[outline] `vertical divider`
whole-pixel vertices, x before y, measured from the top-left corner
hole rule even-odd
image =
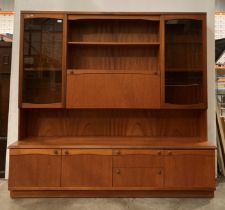
[[[160,106],[161,108],[164,103],[165,105],[165,36],[164,19],[164,15],[161,15],[160,18],[160,32],[159,30],[160,38],[160,56],[159,60],[160,70],[160,80],[161,86],[160,84],[161,90]]]
[[[64,14],[63,23],[63,39],[62,43],[63,47],[62,58],[62,107],[66,108],[66,89],[67,79],[66,75],[67,71],[67,37],[68,39],[67,30],[68,29],[67,26],[68,22],[67,18],[67,14]]]

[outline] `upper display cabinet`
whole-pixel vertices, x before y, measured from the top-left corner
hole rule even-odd
[[[183,108],[187,107],[200,108],[204,108],[206,105],[206,50],[205,40],[206,38],[205,27],[205,16],[199,16],[198,17],[192,16],[171,16],[167,15],[169,16],[165,16],[164,26],[165,32],[165,55],[164,96],[164,106],[169,107],[174,107],[174,106]]]
[[[63,15],[27,14],[22,16],[22,32],[23,36],[21,45],[21,57],[22,83],[21,106],[25,108],[58,108],[63,106],[63,68],[63,28],[64,20]]]

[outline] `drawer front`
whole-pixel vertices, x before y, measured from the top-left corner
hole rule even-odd
[[[75,70],[73,74],[68,73],[67,78],[67,108],[160,108],[160,76],[156,75],[145,74],[119,73],[86,73],[76,74]]]
[[[113,167],[158,167],[163,167],[164,163],[164,160],[163,151],[159,150],[114,150],[113,153]]]
[[[116,187],[154,187],[159,188],[163,186],[164,176],[163,169],[161,168],[113,168],[113,186]]]

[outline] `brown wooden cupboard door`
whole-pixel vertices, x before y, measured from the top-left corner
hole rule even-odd
[[[10,149],[10,158],[9,181],[9,188],[28,188],[33,187],[37,188],[46,187],[60,187],[61,159],[61,150],[59,149],[53,150],[55,149]]]
[[[123,72],[117,73],[104,72],[100,73],[91,73],[90,71],[85,73],[85,71],[77,73],[76,70],[68,72],[67,77],[67,108],[160,108],[160,75],[152,75],[148,73],[128,73]]]
[[[189,189],[198,188],[215,188],[215,163],[214,150],[172,150],[166,152],[165,161],[165,187],[170,188],[191,188]]]
[[[112,187],[112,155],[111,157],[112,151],[110,150],[88,150],[90,149],[84,150],[71,149],[69,150],[63,150],[62,155],[62,169],[61,186],[64,187]]]

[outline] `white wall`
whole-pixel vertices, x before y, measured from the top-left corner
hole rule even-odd
[[[215,11],[218,12],[224,12],[225,10],[225,0],[216,0],[215,3]]]
[[[0,10],[6,11],[10,11],[14,10],[14,0],[0,0]]]
[[[216,127],[214,109],[215,111],[214,88],[215,90],[214,61],[214,53],[215,49],[214,42],[214,8],[215,0],[141,0],[75,0],[25,0],[15,0],[15,10],[14,37],[11,80],[10,101],[8,135],[8,144],[10,144],[18,139],[18,83],[19,61],[19,46],[20,10],[44,10],[48,11],[52,10],[59,11],[63,10],[68,11],[106,11],[114,12],[112,11],[139,12],[207,12],[207,17],[208,21],[207,25],[208,59],[208,93],[209,97],[208,108],[208,135],[209,141],[215,144],[216,140]],[[7,157],[7,170],[8,168],[8,155]],[[8,169],[5,174],[8,174]]]

